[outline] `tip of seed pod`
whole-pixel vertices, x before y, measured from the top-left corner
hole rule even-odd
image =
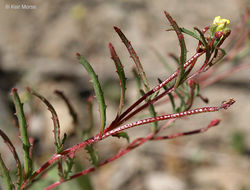
[[[120,30],[117,26],[113,26],[116,31],[119,31]]]
[[[225,109],[229,108],[231,105],[235,103],[235,101],[232,97],[231,99],[229,99],[225,101],[223,101],[221,107],[220,105],[220,110],[221,108]]]
[[[80,53],[78,52],[76,52],[77,59],[78,58],[80,57]]]
[[[210,125],[213,126],[215,126],[219,124],[220,122],[220,120],[218,119],[214,119],[216,120],[211,121]]]

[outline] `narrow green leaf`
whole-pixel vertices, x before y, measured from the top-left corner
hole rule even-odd
[[[141,88],[141,80],[138,74],[136,69],[134,68],[132,71],[135,78],[137,82],[137,84],[138,90],[141,96],[144,96],[145,94],[145,93]],[[153,105],[151,103],[149,106],[149,111],[152,117],[156,117],[157,115],[157,114]],[[158,122],[154,122],[153,125],[153,130],[155,131],[158,127]],[[146,102],[149,102],[151,100],[152,96],[152,95],[145,99]]]
[[[111,135],[119,138],[125,138],[129,144],[130,140],[129,135],[125,132],[121,132],[113,135]]]
[[[169,98],[172,106],[173,112],[173,113],[177,113],[176,108],[176,107],[174,99],[174,95],[173,97],[172,93],[168,93]],[[163,88],[166,92],[168,90],[167,86],[165,86],[167,85],[163,86]],[[162,80],[160,79],[158,79],[159,83],[162,83]]]
[[[179,65],[179,60],[178,56],[172,53],[169,53],[169,56],[174,60],[177,65]]]
[[[201,31],[196,27],[193,28],[197,31],[199,32],[197,33],[199,33],[201,38],[201,42],[202,42],[205,48],[206,52],[206,60],[208,61],[210,57],[211,53],[210,55],[210,48],[208,44],[206,39],[205,38],[204,34],[201,32],[203,31]]]
[[[85,148],[90,156],[90,159],[94,167],[98,167],[99,164],[99,160],[98,156],[94,150],[93,145],[94,144],[89,144],[91,145],[86,145]]]
[[[137,86],[138,90],[139,92],[141,88],[141,80],[136,69],[134,68],[133,67],[132,72],[136,81]]]
[[[91,96],[90,95],[87,101],[88,115],[89,121],[88,126],[85,130],[84,128],[82,135],[83,134],[84,139],[88,139],[91,135],[92,130],[94,126],[94,122],[93,107],[93,97]]]
[[[226,51],[220,48],[218,49],[221,53],[221,54],[215,58],[212,62],[212,65],[214,65],[218,63],[225,57],[226,53]]]
[[[72,157],[67,157],[66,164],[66,169],[64,170],[65,178],[66,179],[68,179],[69,175],[72,171],[75,161],[75,159],[74,158],[76,157],[71,158]]]
[[[26,119],[24,113],[23,108],[23,104],[22,104],[18,94],[17,91],[18,90],[14,88],[13,87],[11,95],[12,93],[13,102],[15,106],[16,113],[18,120],[20,132],[21,138],[23,144],[24,156],[24,165],[25,177],[28,178],[31,176],[32,172],[32,160],[30,156],[30,150],[31,146],[29,140],[29,136],[28,136]]]
[[[228,31],[224,33],[220,39],[216,39],[214,43],[213,44],[212,48],[211,49],[211,55],[213,51],[214,53],[213,59],[217,57],[217,53],[219,52],[220,48],[220,47],[229,35],[230,35],[231,31],[232,30],[228,30]],[[225,50],[220,50],[223,51]],[[225,53],[226,55],[226,52]]]
[[[58,116],[54,108],[50,102],[44,97],[34,90],[30,88],[27,88],[27,91],[31,94],[35,96],[43,102],[47,107],[50,112],[51,112],[53,124],[54,128],[53,129],[54,139],[56,147],[56,152],[59,153],[63,151],[64,145],[66,138],[65,134],[64,137],[63,141],[61,141],[60,136],[60,125],[59,121]],[[62,169],[63,165],[62,162],[64,161],[61,159],[60,158],[57,164],[58,166],[58,175],[63,178],[64,178],[63,167]]]
[[[169,14],[165,11],[164,12],[169,22],[175,31],[177,35],[179,41],[180,49],[181,49],[179,63],[179,73],[176,80],[175,87],[176,88],[180,85],[185,72],[184,65],[186,61],[187,57],[187,51],[185,43],[184,37],[178,25],[177,24]]]
[[[100,135],[101,137],[105,128],[106,122],[106,105],[105,103],[103,91],[102,91],[100,83],[98,79],[98,77],[92,67],[88,62],[87,60],[82,57],[79,53],[77,53],[77,57],[80,62],[84,67],[85,69],[88,73],[90,77],[93,84],[94,89],[97,100],[99,104],[100,112],[100,118],[101,122],[100,127]]]
[[[0,156],[0,170],[3,177],[6,185],[6,189],[9,190],[13,190],[14,188],[14,186],[10,177],[9,172],[1,156],[1,153]]]
[[[13,155],[14,159],[15,159],[18,172],[17,173],[18,179],[18,183],[16,183],[20,186],[23,181],[23,176],[22,165],[20,161],[19,157],[13,144],[10,140],[8,136],[0,129],[0,135],[3,139],[5,144],[6,144]]]
[[[182,93],[178,92],[178,90],[173,91],[175,92],[180,99],[181,101],[179,108],[177,108],[178,112],[182,112],[186,110],[187,106],[185,101],[185,97],[180,94]]]
[[[185,99],[186,97],[188,99],[190,94],[189,93],[189,86],[186,81],[185,83],[182,83],[184,84],[177,89],[181,92],[182,92],[182,93]]]
[[[198,96],[200,92],[200,85],[197,83],[195,83],[194,92],[194,97]]]
[[[90,134],[94,126],[94,122],[93,107],[93,98],[91,97],[89,97],[87,102],[89,115],[89,122],[88,133]]]
[[[215,25],[210,26],[210,30],[211,38],[213,38],[217,29],[218,25],[214,24]]]
[[[202,42],[202,40],[200,36],[194,31],[189,30],[182,27],[180,28],[181,32],[182,32],[192,37],[193,37],[198,40]]]
[[[176,107],[174,99],[174,95],[173,97],[172,93],[168,93],[168,94],[172,107],[174,113],[178,113],[176,111]]]
[[[64,135],[62,139],[61,143],[63,146],[61,146],[59,152],[61,152],[63,150],[64,146],[65,143],[67,139],[67,134],[65,132]]]
[[[127,48],[131,57],[133,60],[135,64],[139,75],[144,85],[145,89],[145,90],[147,93],[150,89],[148,81],[145,73],[139,58],[131,44],[131,43],[126,37],[123,33],[118,27],[114,27],[115,30],[121,39],[124,44]]]
[[[160,91],[157,91],[154,95],[150,96],[152,101],[153,98],[154,99],[159,95]]]
[[[210,62],[208,64],[205,69],[205,71],[207,70],[212,66],[218,63],[225,57],[226,53],[226,51],[220,48],[217,48],[215,51],[214,55]]]
[[[109,46],[111,57],[112,58],[114,62],[116,67],[116,71],[119,77],[121,89],[120,102],[118,110],[117,116],[119,116],[122,110],[123,105],[124,107],[125,99],[126,83],[126,78],[122,63],[121,63],[120,59],[117,54],[112,44],[110,43],[109,42]]]
[[[53,131],[55,143],[57,151],[59,154],[62,149],[63,144],[61,143],[60,134],[60,125],[59,121],[58,116],[54,108],[48,100],[44,97],[34,90],[30,88],[27,88],[27,91],[31,94],[35,96],[41,100],[47,107],[50,112],[51,112],[53,124],[54,128]]]

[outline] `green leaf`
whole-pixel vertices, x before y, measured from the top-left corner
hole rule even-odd
[[[205,48],[206,52],[206,60],[208,61],[211,55],[210,52],[210,48],[208,44],[206,39],[205,38],[204,33],[203,35],[202,31],[200,31],[197,27],[193,28],[197,31],[199,32],[197,33],[199,33],[201,38],[201,42],[202,42]]]
[[[178,56],[173,53],[169,53],[169,56],[174,60],[177,65],[179,65],[179,60]]]
[[[91,164],[92,162],[93,166],[97,168],[99,164],[99,160],[98,156],[94,150],[93,145],[94,144],[89,144],[91,145],[86,145],[85,148],[90,156]]]
[[[186,110],[187,107],[184,96],[182,96],[180,92],[177,91],[179,90],[175,90],[175,92],[180,99],[181,101],[179,108],[177,108],[178,112],[182,112]]]
[[[213,38],[217,29],[218,25],[214,24],[213,23],[210,27],[210,30],[211,38]]]
[[[193,37],[198,40],[202,42],[202,40],[200,36],[194,31],[189,30],[182,27],[180,28],[181,32],[182,32],[192,37]]]
[[[144,96],[145,94],[145,93],[141,88],[141,79],[138,74],[136,69],[134,68],[132,71],[137,83],[137,86],[141,96]],[[157,115],[157,114],[153,105],[151,103],[149,106],[149,111],[152,117],[156,117]],[[154,122],[153,124],[154,132],[158,127],[158,122]],[[147,102],[149,102],[151,99],[152,95],[150,96],[144,100]]]
[[[31,94],[35,96],[41,100],[47,107],[50,112],[51,112],[52,118],[54,129],[53,131],[55,143],[57,151],[59,154],[62,149],[63,144],[61,143],[60,134],[60,125],[59,121],[58,116],[54,108],[48,100],[44,97],[34,90],[30,88],[27,88],[27,91]]]
[[[134,68],[133,67],[132,72],[136,81],[137,86],[138,90],[139,92],[141,88],[141,80],[136,69]]]
[[[195,97],[199,95],[200,91],[200,87],[198,83],[195,83],[194,96]]]
[[[150,89],[148,81],[145,73],[139,58],[131,44],[131,43],[126,37],[123,33],[118,27],[114,27],[115,30],[127,48],[128,51],[136,66],[139,76],[141,79],[144,85],[146,91],[147,93]]]
[[[0,156],[0,170],[3,177],[6,185],[6,189],[9,190],[13,190],[14,188],[14,186],[10,177],[9,172],[1,156],[1,153]]]
[[[177,88],[181,83],[182,79],[184,76],[185,68],[184,70],[184,65],[186,61],[187,57],[187,51],[185,43],[184,37],[178,25],[177,24],[169,14],[166,11],[164,12],[169,22],[175,31],[177,35],[178,38],[181,51],[180,55],[179,68],[179,73],[177,77],[176,82],[174,87]]]
[[[18,90],[14,88],[13,87],[11,95],[12,93],[13,102],[15,106],[16,113],[18,120],[20,132],[21,138],[23,144],[24,156],[24,169],[26,177],[27,178],[31,176],[32,172],[32,160],[30,156],[30,150],[31,146],[29,140],[29,138],[27,130],[28,126],[27,125],[26,120],[23,109],[23,104],[22,104],[18,94],[17,91]]]
[[[65,163],[66,164],[66,168],[63,173],[64,173],[65,177],[65,179],[68,179],[69,175],[72,171],[75,161],[75,159],[74,158],[76,157],[71,158],[72,157],[67,157],[67,159]]]
[[[117,54],[112,44],[110,42],[109,44],[110,51],[111,55],[111,59],[112,58],[114,62],[116,67],[116,71],[119,77],[121,89],[121,93],[120,102],[117,115],[118,116],[120,115],[123,105],[124,107],[125,99],[126,83],[126,78],[122,63],[121,63],[120,59]]]
[[[0,129],[0,135],[4,141],[5,145],[6,144],[13,155],[14,159],[15,159],[18,172],[17,171],[18,181],[19,189],[23,181],[23,170],[22,165],[20,161],[19,157],[13,144],[10,140],[8,136]]]
[[[212,66],[218,63],[225,57],[226,53],[226,51],[220,48],[218,48],[218,52],[220,52],[219,56],[217,53],[217,56],[212,59],[209,63],[206,69],[206,70]]]
[[[174,99],[174,95],[173,97],[172,93],[168,93],[168,94],[172,107],[174,113],[177,113],[176,108],[175,102]]]
[[[64,146],[63,146],[65,143],[67,138],[67,134],[65,132],[64,135],[62,139],[61,145],[62,145],[59,151],[60,152],[63,150]]]
[[[88,126],[85,130],[84,128],[82,135],[83,134],[84,139],[88,139],[90,137],[92,130],[94,126],[94,122],[93,107],[93,98],[94,97],[90,96],[87,101],[88,112],[88,116],[89,120]]]
[[[130,139],[127,133],[125,132],[120,132],[111,136],[114,136],[120,138],[125,138],[129,144],[130,140]]]
[[[99,104],[100,112],[100,118],[101,122],[100,131],[100,135],[101,137],[105,128],[106,122],[106,106],[104,96],[100,83],[98,79],[98,77],[92,67],[88,62],[87,60],[82,57],[79,53],[77,53],[77,57],[82,65],[83,65],[85,69],[88,73],[90,77],[93,84],[94,89],[97,100]]]
[[[172,106],[173,112],[173,113],[177,113],[176,107],[174,99],[174,95],[173,97],[172,93],[168,93],[169,98]],[[166,84],[164,87],[163,85],[164,90],[167,91],[168,89]],[[160,79],[158,79],[159,83],[162,83],[162,80]]]
[[[181,91],[184,97],[185,98],[189,99],[190,98],[189,95],[190,97],[189,90],[189,86],[186,81],[185,83],[182,83],[184,84],[177,89],[180,91]]]

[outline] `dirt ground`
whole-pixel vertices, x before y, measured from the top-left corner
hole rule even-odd
[[[174,68],[174,64],[168,53],[179,53],[179,47],[175,33],[164,31],[170,27],[163,13],[164,9],[169,12],[179,25],[191,29],[195,26],[202,28],[211,24],[215,16],[230,19],[230,25],[233,29],[239,21],[241,16],[250,4],[249,0],[153,0],[77,0],[73,1],[61,0],[23,0],[21,5],[18,0],[2,0],[0,6],[0,128],[9,134],[14,143],[18,144],[16,129],[13,124],[13,108],[9,94],[12,87],[18,88],[22,98],[28,104],[24,107],[29,119],[29,132],[37,141],[37,148],[33,151],[40,163],[53,154],[53,140],[50,114],[42,104],[37,101],[30,105],[25,89],[26,85],[32,87],[48,98],[57,110],[62,127],[62,131],[70,134],[72,130],[72,121],[62,101],[54,95],[53,90],[58,89],[64,91],[75,107],[84,126],[87,115],[85,102],[92,91],[88,76],[78,63],[74,53],[79,52],[91,63],[103,85],[108,107],[107,112],[108,124],[114,119],[117,106],[116,101],[119,96],[119,84],[113,63],[109,54],[108,43],[112,42],[123,63],[128,79],[127,100],[128,106],[136,98],[137,94],[131,70],[134,65],[121,41],[112,26],[118,26],[128,37],[138,54],[152,86],[157,83],[157,78],[165,78],[171,73],[163,67],[155,53],[155,50],[165,57],[166,61]],[[173,129],[167,130],[166,134],[198,128],[206,126],[211,119],[218,118],[222,120],[220,125],[203,134],[181,138],[174,140],[148,143],[120,159],[99,169],[90,175],[93,189],[112,190],[243,190],[250,189],[249,177],[250,173],[250,119],[249,115],[250,111],[250,69],[246,69],[204,89],[200,92],[210,99],[209,105],[219,105],[224,99],[233,98],[237,101],[229,110],[216,113],[194,116],[190,119],[178,121]],[[99,152],[102,159],[110,157],[122,147],[127,145],[125,140],[111,139],[100,143],[96,148]],[[147,134],[149,129],[134,129],[129,132],[132,139]],[[194,53],[197,42],[186,36],[189,57]],[[88,155],[83,150],[80,160],[88,166]],[[68,189],[72,183],[66,183],[58,189]],[[197,100],[194,106],[205,106],[201,100]],[[96,109],[95,116],[99,117],[97,104]],[[249,62],[249,55],[242,61]],[[6,152],[2,144],[0,150]],[[77,141],[72,139],[71,145]],[[83,189],[78,186],[74,189]],[[4,158],[8,160],[7,153]],[[13,162],[10,158],[9,165]]]

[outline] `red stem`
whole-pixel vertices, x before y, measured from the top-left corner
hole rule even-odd
[[[119,118],[115,119],[110,125],[110,126],[105,129],[104,132],[107,132],[115,128],[125,121],[126,120],[127,120],[137,113],[145,108],[149,105],[156,101],[170,92],[165,91],[160,95],[155,98],[155,100],[152,100],[146,103],[126,117],[126,119],[122,119],[129,113],[137,106],[147,98],[151,95],[159,90],[175,78],[177,77],[178,71],[176,71],[165,80],[161,83],[156,86],[139,99],[126,110],[121,114]],[[206,52],[204,51],[202,52],[198,52],[194,55],[184,64],[184,68],[186,68],[196,60],[202,55]]]
[[[182,136],[184,136],[196,134],[205,132],[212,127],[213,127],[219,124],[220,120],[216,119],[217,120],[212,120],[208,126],[207,127],[194,130],[186,132],[178,133],[170,135],[164,136],[160,136],[151,138],[150,140],[156,140],[156,141],[160,140],[164,140],[176,138]]]
[[[133,127],[143,125],[154,122],[164,120],[173,119],[190,115],[202,113],[209,112],[214,112],[219,110],[221,108],[219,107],[202,107],[204,108],[199,108],[192,110],[190,110],[178,113],[172,114],[163,115],[151,118],[149,118],[141,120],[131,123],[118,127],[112,130],[105,133],[102,138],[106,138],[106,137],[122,131]]]
[[[128,153],[135,148],[143,144],[147,141],[153,137],[154,133],[151,134],[144,138],[139,138],[134,140],[130,145],[125,148],[121,149],[116,155],[108,159],[101,163],[98,167],[100,167],[109,163],[119,158]],[[55,183],[44,189],[46,190],[50,190],[54,188],[63,183],[76,178],[87,174],[96,170],[96,168],[95,167],[91,167],[89,168],[84,170],[73,175],[68,179],[63,181],[63,180],[55,182]]]
[[[200,113],[211,112],[217,111],[221,109],[226,109],[230,106],[235,102],[232,98],[227,101],[223,102],[221,106],[217,107],[205,107],[178,113],[159,116],[153,118],[149,118],[137,121],[137,122],[130,123],[104,133],[102,137],[98,134],[95,136],[63,151],[59,154],[56,154],[48,161],[41,167],[33,173],[29,180],[27,180],[22,184],[21,188],[23,188],[37,176],[54,163],[54,162],[63,157],[66,156],[73,154],[80,149],[84,147],[88,144],[91,144],[115,134],[124,130],[127,129],[149,123],[157,121],[172,119]]]
[[[121,157],[138,147],[142,145],[149,140],[160,140],[171,139],[183,136],[191,135],[199,133],[202,133],[215,126],[219,124],[219,120],[217,119],[212,121],[211,121],[209,125],[207,127],[195,130],[182,133],[177,133],[172,135],[160,137],[154,137],[156,133],[152,133],[147,136],[148,137],[142,138],[138,138],[136,139],[125,148],[121,149],[117,154],[101,163],[99,166],[100,167],[109,163]],[[56,182],[45,189],[46,190],[50,190],[58,186],[63,183],[71,180],[76,178],[87,174],[96,170],[96,168],[95,167],[91,167],[87,169],[86,169],[71,176],[69,179],[65,180],[61,180]]]

